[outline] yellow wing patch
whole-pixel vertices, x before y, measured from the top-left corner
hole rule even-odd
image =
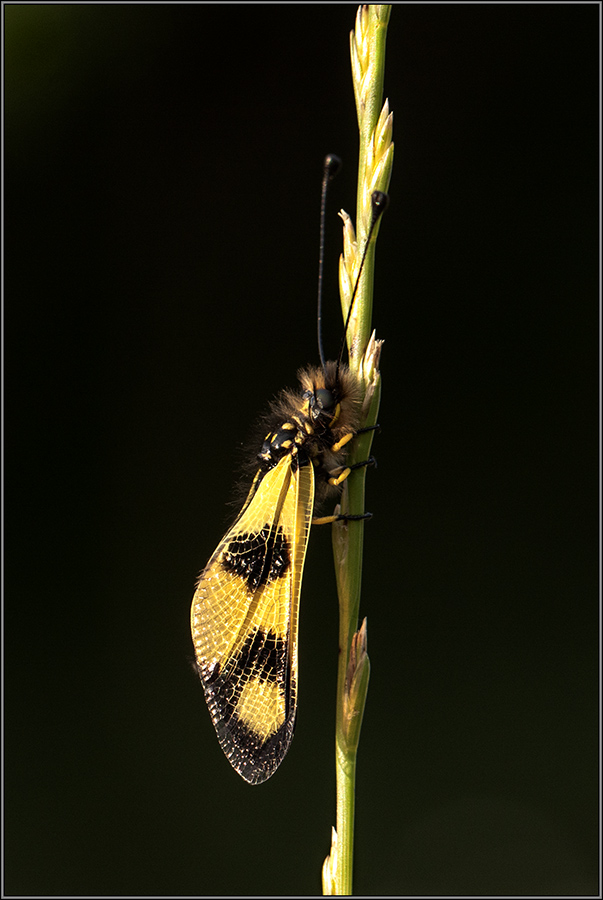
[[[298,466],[296,458],[288,453],[262,477],[258,475],[241,514],[219,545],[200,577],[191,608],[191,626],[198,669],[211,715],[222,749],[237,772],[250,783],[260,783],[269,778],[281,762],[291,742],[296,717],[298,619],[301,582],[314,500],[314,467],[310,464]]]

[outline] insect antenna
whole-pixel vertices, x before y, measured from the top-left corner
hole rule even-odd
[[[381,216],[386,209],[389,203],[389,197],[386,193],[379,191],[374,191],[371,196],[372,213],[371,222],[364,249],[358,274],[350,302],[346,319],[339,356],[337,360],[336,379],[337,380],[346,342],[346,336],[363,269],[374,230]]]
[[[318,346],[321,365],[324,371],[325,365],[325,359],[322,338],[322,303],[325,233],[326,209],[326,202],[329,182],[337,175],[341,168],[341,160],[335,154],[330,154],[325,157],[324,163],[321,196],[320,235],[319,262],[318,287],[318,309],[317,324]]]

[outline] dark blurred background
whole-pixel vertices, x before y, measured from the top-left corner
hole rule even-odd
[[[227,525],[237,449],[266,403],[306,362],[317,362],[315,308],[321,163],[326,151],[344,158],[344,170],[334,186],[327,240],[327,348],[335,356],[341,335],[336,282],[341,205],[354,215],[357,138],[348,50],[354,5],[6,6],[5,545],[6,892],[28,894],[316,894],[334,820],[334,699],[337,656],[337,614],[328,528],[311,534],[301,608],[299,717],[291,752],[271,782],[251,788],[232,771],[218,746],[190,659],[189,608],[194,582]],[[360,894],[584,894],[598,891],[598,5],[421,5],[395,5],[389,27],[385,87],[394,115],[395,158],[390,204],[378,240],[374,325],[384,344],[379,469],[369,472],[363,615],[368,616],[372,674],[358,763],[355,891]]]

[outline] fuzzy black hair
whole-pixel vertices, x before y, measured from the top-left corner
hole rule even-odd
[[[237,451],[237,468],[239,475],[228,504],[236,518],[247,496],[254,478],[260,467],[258,456],[266,436],[276,431],[294,415],[299,415],[303,404],[302,395],[305,391],[329,390],[340,407],[340,417],[330,430],[331,439],[334,444],[346,434],[356,431],[360,425],[362,394],[358,380],[345,365],[327,361],[325,368],[310,366],[300,369],[297,374],[300,383],[296,390],[288,389],[282,390],[271,402],[251,430],[246,441]],[[324,460],[323,465],[317,467],[315,509],[327,496],[339,493],[340,489],[328,485],[325,472],[341,464],[345,458],[347,447],[334,454],[327,444],[319,447]],[[309,436],[306,442],[322,444],[319,436]]]

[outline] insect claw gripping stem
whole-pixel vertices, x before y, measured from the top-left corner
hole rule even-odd
[[[366,512],[362,514],[336,514],[329,516],[314,518],[312,520],[312,525],[316,525],[333,524],[334,522],[345,521],[358,521],[371,519],[374,515],[370,512]]]
[[[377,464],[376,460],[374,456],[370,456],[368,459],[349,466],[350,471],[360,468],[366,467],[373,466],[377,469]]]
[[[340,514],[335,517],[335,521],[353,521],[368,520],[372,518],[373,514],[370,512],[366,512],[362,514],[351,515],[353,514]]]
[[[377,423],[377,424],[370,426],[365,427],[358,429],[354,434],[357,435],[373,431],[378,434],[382,433],[381,432],[381,425]]]

